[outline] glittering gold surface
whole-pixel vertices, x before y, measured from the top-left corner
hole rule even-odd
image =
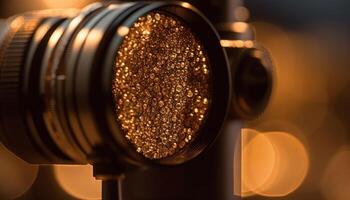
[[[161,159],[173,155],[182,149],[200,134],[199,130],[206,117],[210,103],[210,68],[206,53],[201,44],[185,24],[177,19],[164,13],[157,13],[153,12],[139,19],[131,28],[122,27],[116,32],[125,37],[116,57],[115,76],[113,87],[113,93],[115,98],[117,119],[125,136],[139,153],[150,159]]]

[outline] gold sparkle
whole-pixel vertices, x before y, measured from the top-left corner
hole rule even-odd
[[[137,152],[150,159],[161,159],[174,155],[180,151],[196,138],[207,114],[211,97],[209,88],[210,88],[211,79],[209,74],[210,68],[206,52],[201,43],[190,29],[180,20],[164,13],[152,12],[141,18],[129,28],[119,49],[116,57],[113,86],[113,93],[116,105],[116,119],[120,125],[123,134],[134,147]]]

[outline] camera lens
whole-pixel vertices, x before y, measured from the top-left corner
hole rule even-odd
[[[210,85],[209,64],[206,52],[201,43],[189,28],[181,21],[171,16],[161,13],[151,13],[146,16],[140,18],[130,29],[119,49],[116,63],[114,85],[114,96],[117,106],[118,119],[126,138],[134,145],[138,152],[151,159],[158,159],[170,156],[179,151],[196,136],[208,112],[210,97]]]
[[[55,164],[59,163],[74,164],[109,162],[124,163],[135,165],[171,165],[183,163],[196,157],[211,144],[220,131],[230,104],[231,88],[230,73],[226,57],[214,28],[198,10],[184,3],[167,3],[137,2],[139,3],[96,3],[80,11],[73,10],[36,12],[23,14],[9,20],[6,33],[2,40],[0,52],[0,104],[1,140],[9,149],[28,162],[39,164]]]

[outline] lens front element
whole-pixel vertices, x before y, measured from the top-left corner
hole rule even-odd
[[[113,93],[115,98],[117,119],[126,137],[139,153],[150,159],[159,159],[171,156],[180,151],[197,136],[201,127],[207,116],[211,98],[211,93],[210,89],[211,83],[210,68],[205,49],[190,28],[180,20],[163,12],[153,12],[142,17],[129,29],[125,27],[119,28],[118,32],[127,33],[119,49],[115,64],[115,78],[113,84]]]

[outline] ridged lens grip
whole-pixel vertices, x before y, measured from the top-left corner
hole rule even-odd
[[[54,145],[52,140],[45,134],[39,134],[45,131],[40,124],[41,123],[36,114],[33,110],[42,111],[42,102],[37,99],[40,99],[40,94],[36,87],[38,83],[41,64],[36,60],[41,60],[42,52],[47,45],[48,37],[65,18],[64,12],[55,12],[44,11],[24,14],[13,18],[8,21],[5,31],[0,41],[0,133],[0,138],[3,144],[21,158],[33,163],[41,163],[48,160],[52,162],[57,162],[58,157],[65,157],[59,149]],[[69,17],[72,12],[68,12]]]
[[[13,134],[0,134],[3,142],[7,147],[15,152],[18,152],[21,157],[21,152],[15,151],[20,148],[26,148],[30,152],[34,151],[38,148],[27,142],[25,142],[34,140],[27,134],[28,128],[23,117],[17,117],[20,116],[24,116],[24,105],[25,99],[22,98],[21,91],[21,80],[23,68],[25,61],[25,57],[34,32],[42,20],[41,17],[29,16],[19,16],[12,19],[8,24],[8,29],[3,38],[0,50],[0,115],[2,132],[10,132]],[[19,134],[24,138],[19,139]]]

